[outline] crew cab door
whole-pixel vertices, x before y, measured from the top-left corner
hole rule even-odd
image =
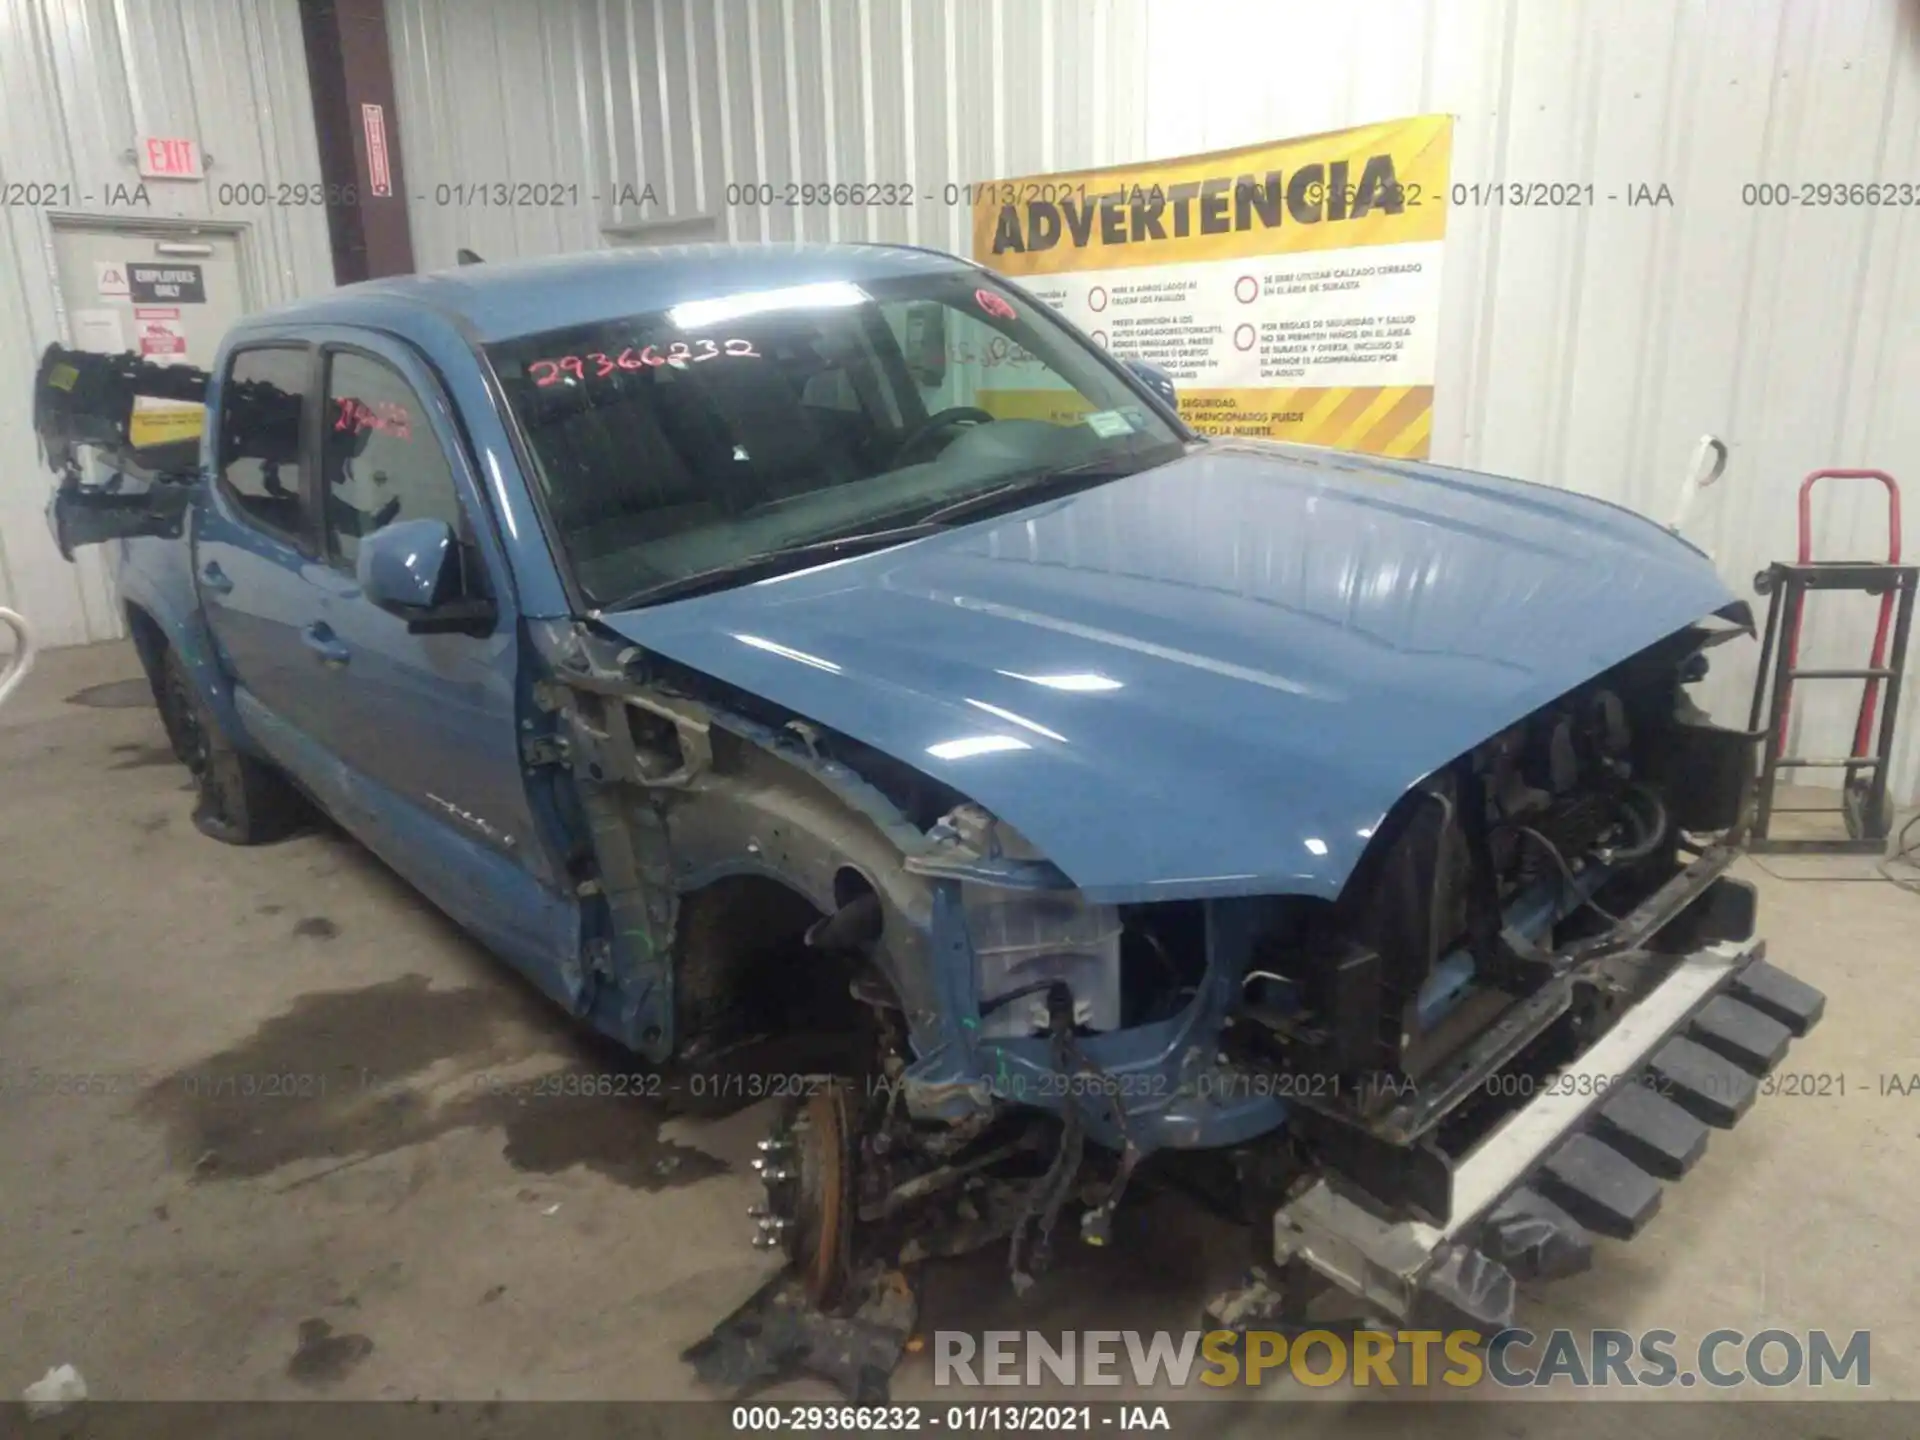
[[[257,717],[262,743],[364,841],[452,912],[484,931],[506,905],[527,909],[518,884],[551,882],[549,856],[534,834],[518,743],[518,639],[511,587],[456,414],[431,369],[404,343],[368,331],[314,328],[289,382],[302,383],[300,474],[276,488],[299,493],[298,508],[265,514],[236,487],[224,459],[195,558],[208,612],[243,690],[242,715]],[[455,536],[461,596],[474,617],[453,629],[381,609],[361,589],[359,551],[383,530],[419,521],[442,521]],[[235,377],[285,361],[242,351],[235,357]],[[255,446],[239,431],[225,436],[236,463]]]
[[[253,732],[272,750],[272,732],[258,722],[275,720],[299,728],[314,656],[302,648],[302,629],[311,622],[312,602],[301,574],[318,552],[309,483],[317,405],[314,347],[297,337],[249,339],[231,351],[210,392],[210,423],[214,426],[210,483],[200,489],[192,531],[192,570],[202,612],[235,686],[235,699]]]
[[[491,537],[491,517],[452,406],[429,367],[400,342],[364,335],[320,345],[321,403],[316,484],[321,554],[305,573],[316,607],[302,642],[321,646],[310,680],[319,743],[376,787],[375,804],[396,797],[474,845],[540,864],[526,795],[517,724],[518,639],[509,578]],[[361,591],[359,549],[388,527],[424,520],[445,522],[456,539],[461,593],[481,617],[457,629],[424,626],[377,606]]]

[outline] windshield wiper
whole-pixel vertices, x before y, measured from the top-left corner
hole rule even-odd
[[[942,526],[1012,507],[1035,503],[1126,477],[1151,466],[1139,455],[1107,456],[1064,467],[1045,469],[943,505],[921,516],[919,524]]]
[[[944,526],[923,520],[912,524],[797,543],[755,553],[711,567],[657,582],[599,607],[611,611],[639,607],[724,589],[804,568],[814,564],[877,551],[936,533]]]

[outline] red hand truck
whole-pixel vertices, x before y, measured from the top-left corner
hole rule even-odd
[[[1881,853],[1892,824],[1887,792],[1897,715],[1920,568],[1901,565],[1901,497],[1897,481],[1884,471],[1868,469],[1819,469],[1806,476],[1798,492],[1798,561],[1774,563],[1755,577],[1756,590],[1771,597],[1749,724],[1757,733],[1766,715],[1755,821],[1748,848],[1765,853]],[[1823,479],[1872,479],[1884,485],[1888,500],[1889,547],[1886,562],[1816,561],[1812,555],[1812,494]],[[1880,595],[1876,630],[1865,668],[1799,668],[1806,595],[1813,590],[1853,591]],[[1786,754],[1794,684],[1802,680],[1859,680],[1864,684],[1851,747],[1845,756],[1821,757]],[[1778,807],[1774,799],[1780,770],[1834,768],[1844,770],[1840,806]],[[1845,837],[1785,838],[1769,834],[1773,815],[1800,812],[1839,813],[1847,830]]]

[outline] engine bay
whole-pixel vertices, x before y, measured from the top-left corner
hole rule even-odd
[[[1408,1099],[1451,1070],[1496,1019],[1567,969],[1571,955],[1669,948],[1686,936],[1643,933],[1626,920],[1743,826],[1751,795],[1752,736],[1714,725],[1689,699],[1684,685],[1705,675],[1707,637],[1697,630],[1656,645],[1541,708],[1434,772],[1401,799],[1379,825],[1363,861],[1334,905],[1286,902],[1256,945],[1226,1046],[1236,1062],[1287,1077],[1286,1093],[1366,1127],[1409,1113]],[[1439,1123],[1449,1106],[1428,1104],[1423,1125]]]

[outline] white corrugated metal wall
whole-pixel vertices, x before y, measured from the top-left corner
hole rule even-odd
[[[219,182],[321,181],[297,0],[0,0],[0,182],[68,184],[77,192],[62,216],[193,217],[237,226],[254,304],[265,304],[331,285],[332,269],[325,216],[319,208],[248,209],[214,204]],[[42,516],[52,477],[40,466],[30,416],[31,383],[39,352],[51,341],[72,342],[67,313],[76,300],[59,295],[52,252],[54,214],[44,207],[10,206],[0,211],[0,457],[0,601],[26,614],[48,646],[117,636],[123,628],[98,551],[71,567],[57,556]],[[139,179],[128,153],[143,134],[195,137],[210,157],[203,182],[148,182],[149,209],[89,207],[80,197]]]
[[[1742,187],[1757,182],[1890,182],[1920,191],[1920,6],[1889,0],[1347,0],[1149,0],[1146,151],[1169,156],[1429,111],[1455,114],[1454,180],[1593,182],[1593,208],[1542,210],[1456,207],[1449,215],[1433,458],[1561,485],[1667,519],[1695,441],[1713,431],[1732,447],[1728,474],[1687,526],[1741,595],[1767,561],[1793,557],[1797,484],[1814,467],[1878,467],[1907,479],[1906,554],[1920,545],[1920,205],[1749,206]],[[1885,496],[1873,482],[1832,482],[1816,493],[1815,542],[1829,556],[1885,556]],[[1804,664],[1864,665],[1876,601],[1828,594],[1811,601]],[[1850,742],[1858,685],[1803,686],[1793,748],[1837,755]],[[1712,698],[1719,716],[1745,715],[1756,646],[1718,651]],[[1920,675],[1907,683],[1895,794],[1910,799],[1920,784]],[[1672,207],[1628,207],[1630,185],[1669,186]]]
[[[491,258],[650,240],[895,240],[966,250],[967,208],[944,202],[945,184],[1136,157],[1145,142],[1146,0],[585,0],[536,6],[504,0],[388,0],[415,252],[423,268],[450,263],[461,246]],[[918,203],[897,207],[727,205],[728,185],[791,181],[912,181]],[[505,180],[576,186],[580,205],[501,207],[461,186]],[[654,192],[644,208],[614,205],[622,185]]]

